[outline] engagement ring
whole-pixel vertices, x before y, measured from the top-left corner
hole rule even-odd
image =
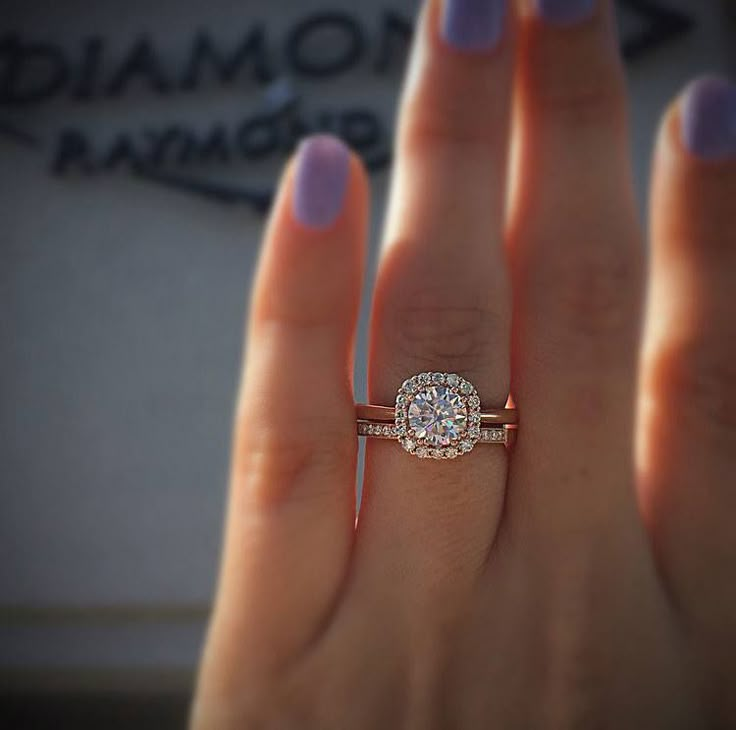
[[[472,451],[476,444],[510,445],[518,423],[517,411],[511,408],[482,411],[480,398],[473,384],[455,373],[420,373],[406,380],[398,390],[394,407],[360,404],[356,406],[357,428],[359,436],[398,440],[402,447],[409,453],[420,458],[453,459]]]

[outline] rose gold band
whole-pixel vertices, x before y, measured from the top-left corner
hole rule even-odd
[[[363,404],[356,404],[356,417],[358,421],[386,423],[394,423],[395,419],[395,407],[391,406],[382,406]],[[491,409],[481,413],[481,426],[493,426],[514,425],[518,424],[518,414],[516,409]]]
[[[481,428],[478,443],[483,444],[497,444],[511,446],[514,442],[517,430],[517,425],[497,425]],[[396,440],[398,435],[396,427],[385,421],[374,421],[358,420],[357,425],[357,435],[365,437],[392,440]]]

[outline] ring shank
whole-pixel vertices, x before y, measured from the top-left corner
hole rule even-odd
[[[497,424],[481,428],[478,444],[499,444],[512,447],[516,437],[517,425],[502,425]],[[357,436],[395,440],[399,437],[397,427],[384,421],[370,421],[358,420],[357,425]]]
[[[395,419],[395,408],[392,406],[381,406],[365,404],[356,404],[356,417],[358,421],[389,423],[394,423]],[[491,409],[481,413],[481,425],[514,425],[518,424],[518,413],[516,409]]]

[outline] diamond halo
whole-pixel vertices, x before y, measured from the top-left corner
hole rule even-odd
[[[395,408],[395,424],[398,441],[406,451],[420,458],[453,459],[470,452],[481,437],[481,405],[476,389],[469,381],[454,373],[427,372],[418,374],[406,380],[398,390]]]

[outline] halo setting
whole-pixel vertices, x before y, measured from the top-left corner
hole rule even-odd
[[[405,450],[420,458],[453,459],[472,450],[481,437],[481,405],[475,386],[455,373],[428,373],[419,374],[405,381],[397,392],[395,411],[396,434],[400,443]]]

